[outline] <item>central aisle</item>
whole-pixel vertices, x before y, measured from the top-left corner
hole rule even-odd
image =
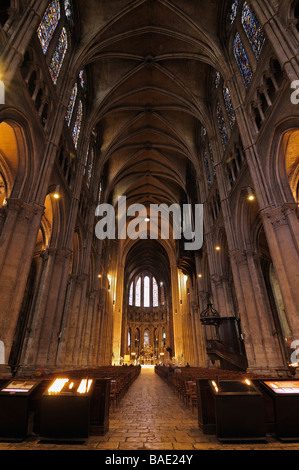
[[[140,374],[121,401],[115,411],[110,410],[110,428],[108,434],[102,438],[107,442],[102,442],[100,447],[104,449],[118,449],[122,450],[129,449],[158,449],[163,450],[195,449],[197,443],[209,443],[212,439],[215,443],[215,438],[204,436],[198,427],[197,410],[193,412],[184,405],[162,379],[154,373],[154,366],[143,366]]]

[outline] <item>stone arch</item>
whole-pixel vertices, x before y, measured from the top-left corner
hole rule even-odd
[[[32,133],[25,117],[12,108],[4,108],[0,110],[0,171],[4,175],[9,188],[9,192],[8,197],[26,199],[30,198],[30,191],[32,187],[31,183],[35,176],[35,169],[37,165],[34,146],[32,139]]]
[[[267,156],[267,170],[269,187],[273,187],[273,196],[275,204],[278,205],[288,202],[298,202],[299,168],[299,155],[298,151],[299,145],[299,124],[298,119],[294,119],[290,118],[277,126],[274,132],[272,143]]]

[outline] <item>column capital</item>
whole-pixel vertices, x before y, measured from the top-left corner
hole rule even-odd
[[[260,212],[262,219],[268,219],[272,225],[274,229],[284,225],[288,225],[288,216],[293,215],[297,215],[298,211],[298,206],[296,202],[292,203],[286,203],[278,207],[274,207],[263,209]]]

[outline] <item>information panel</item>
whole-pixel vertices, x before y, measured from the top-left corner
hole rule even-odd
[[[275,394],[283,394],[281,395],[288,394],[299,394],[299,381],[264,381],[264,384],[270,388]]]
[[[28,393],[37,385],[36,381],[16,380],[10,382],[4,386],[1,390],[1,392],[13,394],[16,393]]]

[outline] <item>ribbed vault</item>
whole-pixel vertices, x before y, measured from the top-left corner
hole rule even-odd
[[[188,193],[194,194],[194,188],[190,188],[190,172],[194,180],[200,177],[197,148],[198,134],[201,125],[209,126],[208,87],[214,70],[219,68],[219,59],[223,54],[219,39],[219,26],[225,2],[214,0],[193,1],[139,0],[128,2],[121,0],[86,0],[80,4],[81,40],[75,62],[77,69],[86,67],[92,80],[92,99],[89,117],[89,131],[96,127],[99,131],[101,146],[101,165],[105,171],[104,200],[116,204],[118,196],[126,196],[127,204],[138,203],[148,206],[152,203],[179,204],[188,201]],[[136,262],[150,263],[150,258],[156,259],[157,246],[149,241],[142,241],[138,246]]]

